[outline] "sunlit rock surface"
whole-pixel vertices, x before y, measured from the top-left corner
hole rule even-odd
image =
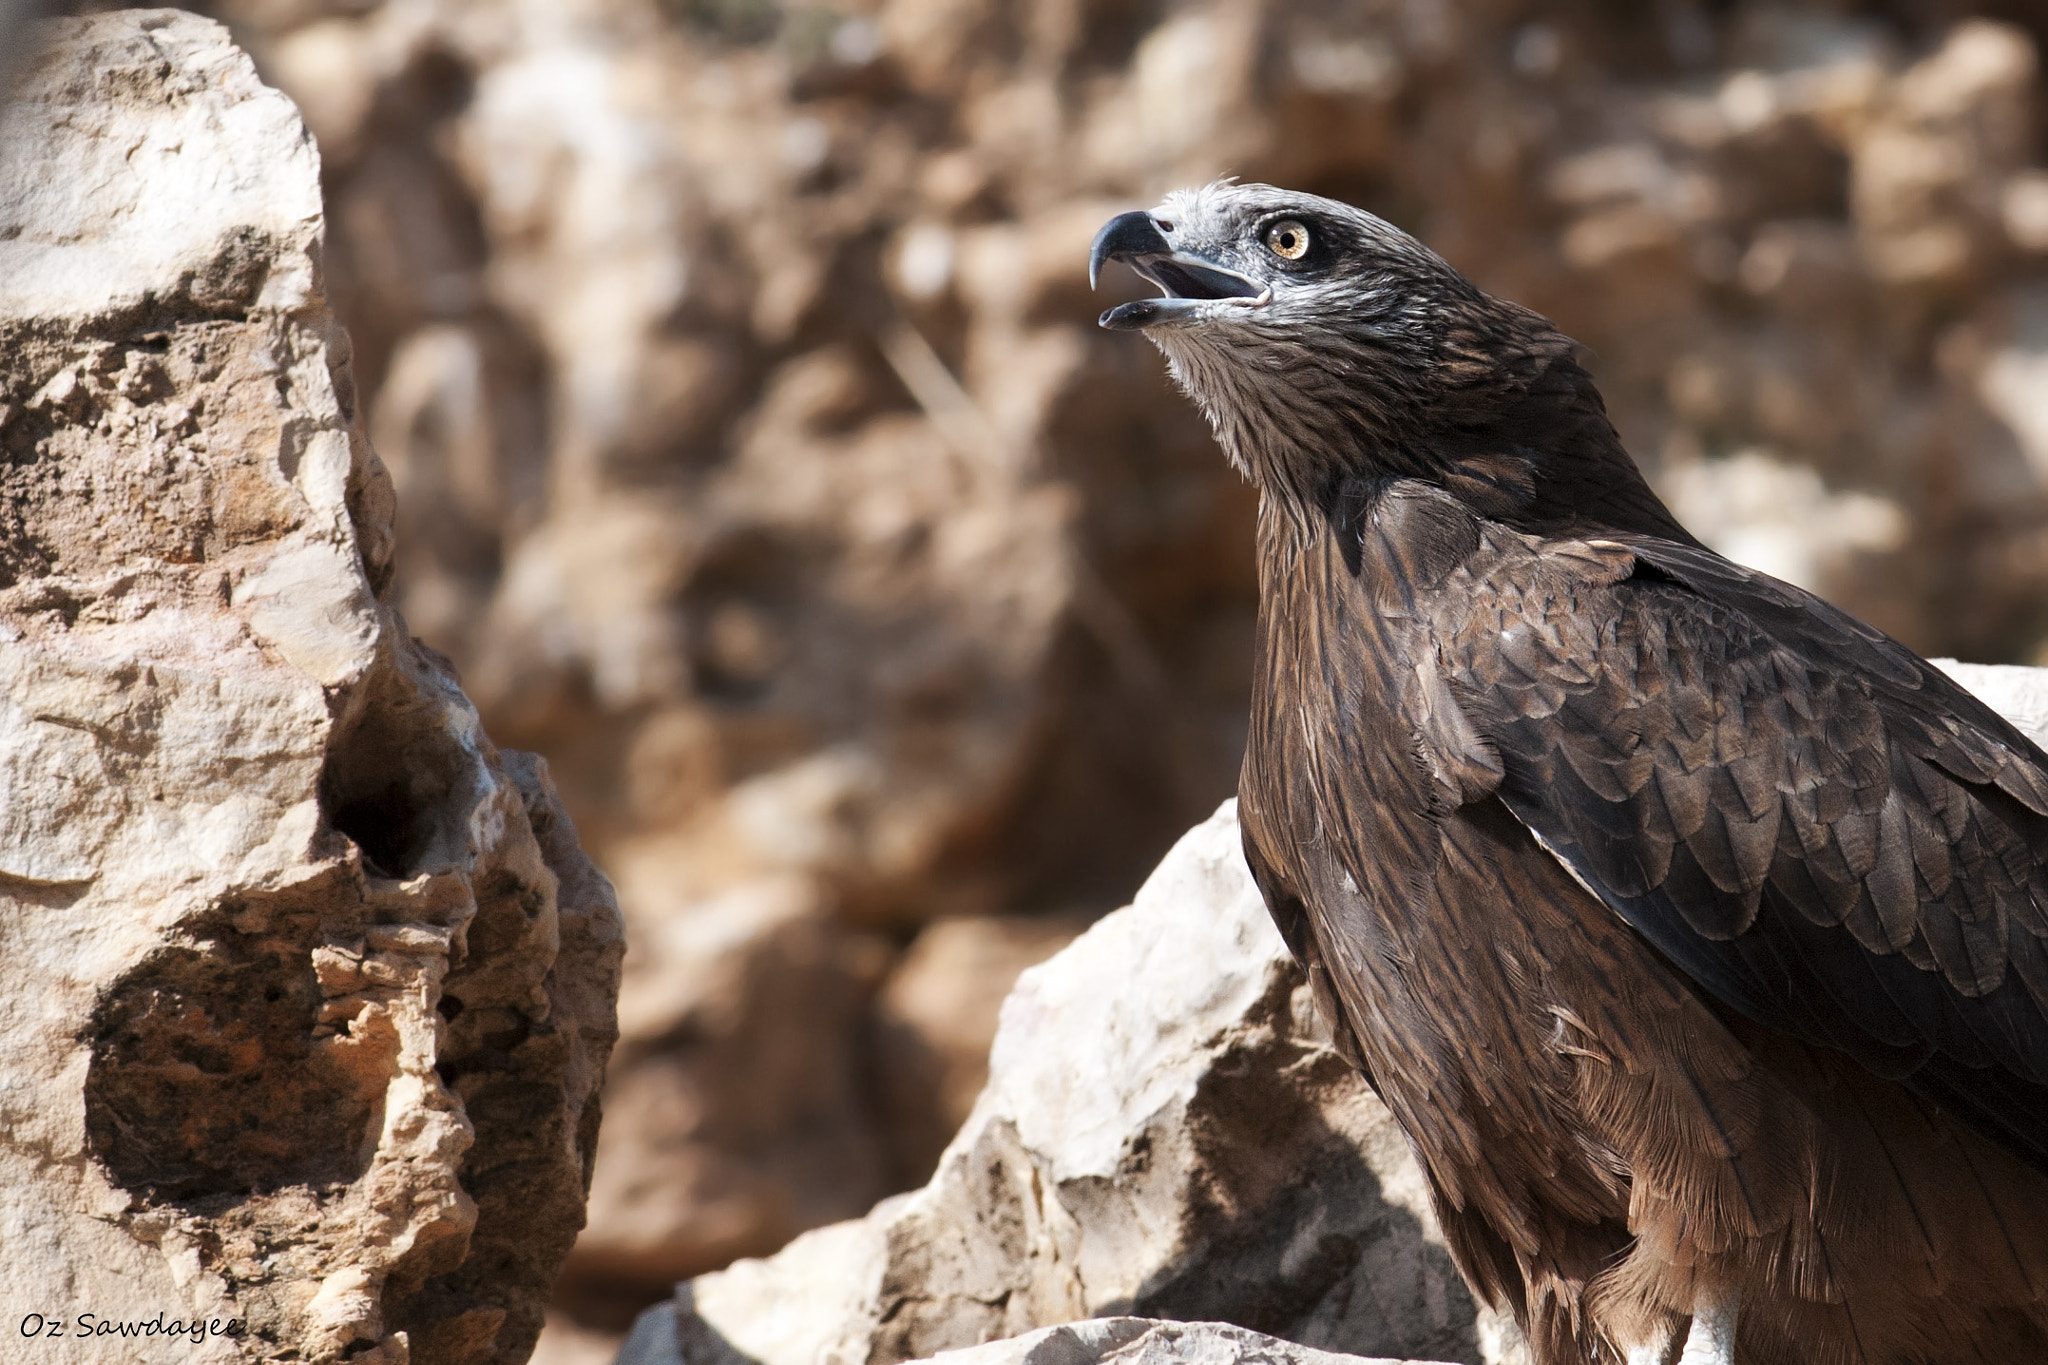
[[[1128,908],[1112,913],[1047,962],[1025,972],[1004,1005],[986,1089],[926,1188],[882,1202],[864,1219],[811,1231],[769,1260],[749,1260],[683,1285],[674,1303],[649,1311],[622,1360],[637,1365],[806,1365],[825,1360],[910,1360],[1096,1314],[1225,1321],[1317,1348],[1423,1359],[1499,1363],[1520,1359],[1511,1327],[1477,1310],[1445,1251],[1407,1142],[1361,1077],[1329,1048],[1309,996],[1244,866],[1234,808],[1228,805],[1178,843]]]
[[[52,22],[0,123],[0,1217],[0,1291],[11,1341],[31,1311],[67,1326],[7,1351],[55,1362],[293,1360],[483,1364],[525,1360],[557,1270],[579,1226],[617,991],[622,928],[611,888],[583,853],[541,760],[493,747],[445,659],[413,641],[393,606],[393,490],[361,431],[348,340],[323,294],[319,159],[297,113],[212,21],[164,9]],[[90,1319],[236,1321],[241,1334],[103,1339]]]

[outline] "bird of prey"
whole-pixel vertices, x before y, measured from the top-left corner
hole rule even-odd
[[[1124,261],[1164,292],[1104,313],[1103,327],[1144,332],[1259,493],[1259,608],[1253,710],[1239,798],[1247,860],[1343,1051],[1382,1095],[1419,1156],[1448,1245],[1477,1294],[1514,1312],[1540,1365],[1900,1365],[2048,1361],[2048,754],[1906,647],[1803,591],[1715,555],[1672,518],[1621,444],[1573,343],[1535,313],[1483,293],[1413,237],[1352,206],[1260,185],[1219,182],[1108,222],[1090,262]]]

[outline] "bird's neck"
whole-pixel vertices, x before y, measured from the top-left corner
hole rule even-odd
[[[1497,383],[1459,390],[1436,387],[1425,374],[1407,383],[1360,384],[1355,376],[1311,370],[1272,376],[1267,383],[1212,383],[1199,364],[1175,363],[1175,375],[1204,408],[1227,455],[1260,489],[1267,506],[1305,530],[1340,520],[1343,508],[1357,505],[1358,488],[1410,478],[1438,486],[1464,502],[1475,514],[1530,534],[1636,533],[1696,544],[1649,486],[1608,419],[1603,400],[1589,375],[1563,350],[1530,357],[1518,372],[1503,371]]]

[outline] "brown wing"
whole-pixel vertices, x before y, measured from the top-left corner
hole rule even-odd
[[[1961,1115],[2015,1153],[2048,1171],[2048,755],[1904,646],[1800,591],[1693,548],[1641,538],[1595,550],[1614,570],[1586,575],[1556,554],[1503,554],[1467,592],[1444,595],[1462,617],[1440,621],[1441,665],[1461,705],[1499,752],[1502,800],[1593,891],[1719,1002],[1767,1026],[1844,1051]]]

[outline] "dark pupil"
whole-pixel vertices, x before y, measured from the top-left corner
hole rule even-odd
[[[1296,244],[1296,237],[1292,231],[1284,231],[1280,236],[1280,243],[1284,251],[1294,251]]]

